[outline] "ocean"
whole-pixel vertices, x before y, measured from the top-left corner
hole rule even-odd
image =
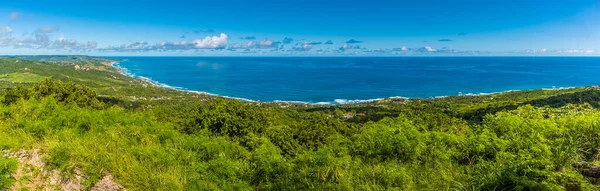
[[[600,84],[600,57],[118,57],[122,62],[115,64],[133,76],[148,79],[163,86],[185,90],[203,92],[223,96],[258,101],[289,101],[305,103],[333,104],[356,103],[377,99],[393,97],[424,98],[457,95],[475,95],[513,90],[577,87]]]

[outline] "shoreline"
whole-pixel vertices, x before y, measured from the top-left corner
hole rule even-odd
[[[363,99],[365,100],[357,99],[335,99],[332,101],[317,102],[299,101],[293,101],[279,100],[267,101],[253,100],[245,98],[227,96],[206,92],[194,90],[189,90],[185,88],[173,86],[153,80],[151,78],[143,76],[139,76],[129,72],[127,68],[117,65],[128,60],[123,60],[119,61],[112,61],[109,66],[114,68],[122,75],[134,78],[139,79],[156,87],[169,89],[184,92],[219,97],[230,99],[234,99],[247,102],[264,103],[284,103],[304,105],[323,106],[346,105],[366,104],[391,99],[403,99],[407,100],[416,99],[443,99],[449,97],[483,96],[490,95],[522,91],[540,90],[544,91],[561,90],[579,88],[577,87],[557,87],[533,89],[511,90],[507,90],[503,91],[486,93],[467,93],[463,94],[459,92],[455,95],[450,95],[434,96],[427,98],[423,98],[417,97],[413,98],[401,96],[393,96],[385,98]],[[584,88],[589,86],[580,86]]]

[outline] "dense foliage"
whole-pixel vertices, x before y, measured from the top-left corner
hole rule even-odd
[[[439,113],[409,110],[396,116],[360,124],[345,122],[341,112],[300,112],[223,99],[198,105],[186,113],[169,115],[180,119],[165,120],[165,113],[175,111],[163,109],[147,111],[132,111],[117,107],[95,107],[99,101],[93,97],[93,90],[59,81],[45,80],[25,90],[17,88],[5,93],[4,100],[9,105],[0,107],[0,149],[41,147],[50,154],[47,160],[50,165],[67,172],[79,165],[91,178],[88,186],[108,170],[128,188],[133,190],[162,189],[174,190],[207,189],[248,189],[285,190],[289,189],[364,190],[395,188],[406,190],[420,189],[499,190],[513,189],[536,190],[562,190],[568,184],[578,184],[581,188],[594,189],[593,185],[574,166],[579,163],[594,163],[599,152],[600,136],[600,113],[589,105],[571,108],[536,108],[527,105],[516,109],[485,116],[481,125],[471,125],[461,119]],[[25,94],[30,96],[11,97],[8,103],[6,98],[16,94]]]
[[[0,190],[4,190],[9,188],[14,184],[15,180],[12,176],[11,173],[12,173],[16,170],[17,166],[17,164],[16,160],[12,159],[8,159],[6,158],[0,157]]]
[[[165,101],[139,102],[143,109],[115,103],[132,100],[109,99],[97,96],[93,88],[54,80],[44,80],[35,84],[0,91],[0,146],[0,150],[12,150],[38,148],[48,155],[44,159],[50,167],[68,173],[80,167],[86,176],[85,187],[90,187],[108,172],[128,190],[389,190],[575,190],[599,190],[596,177],[586,177],[582,171],[600,165],[600,112],[596,108],[600,99],[598,90],[591,88],[549,91],[526,91],[476,97],[452,97],[440,99],[388,100],[378,103],[329,107],[251,103],[219,98],[198,102]],[[14,171],[16,161],[0,158],[0,190],[13,182],[8,173]]]

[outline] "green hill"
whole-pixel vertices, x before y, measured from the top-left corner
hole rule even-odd
[[[246,102],[166,89],[121,74],[110,66],[111,59],[85,57],[66,62],[45,62],[65,58],[20,57],[0,59],[0,171],[0,189],[75,188],[79,189],[130,190],[598,190],[600,155],[600,90],[591,87],[557,90],[531,90],[481,96],[460,96],[435,99],[389,99],[360,105],[317,106],[282,103],[262,103]]]

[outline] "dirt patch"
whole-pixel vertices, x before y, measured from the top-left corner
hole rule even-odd
[[[40,154],[39,149],[35,149],[28,151],[22,149],[16,152],[9,152],[5,155],[8,157],[17,159],[18,165],[17,169],[13,176],[17,181],[11,188],[11,190],[36,190],[42,188],[47,188],[56,187],[46,183],[46,174],[44,169],[46,165],[42,160],[42,156]]]
[[[113,181],[112,179],[112,175],[108,174],[109,175],[104,176],[104,178],[93,186],[91,189],[91,191],[117,191],[123,189],[123,187],[119,184]]]
[[[82,184],[84,180],[83,176],[80,169],[78,168],[76,168],[72,177],[64,179],[63,178],[61,182],[60,180],[60,184],[63,190],[68,191],[78,191],[83,190],[84,186]]]
[[[58,170],[54,169],[51,170],[46,168],[46,164],[42,160],[43,156],[38,148],[29,151],[21,149],[21,150],[14,152],[5,151],[1,153],[7,157],[17,159],[18,163],[18,167],[13,176],[17,181],[11,188],[12,191],[23,190],[41,190],[52,191],[56,190],[75,191],[79,191],[84,190],[83,183],[86,179],[82,172],[81,168],[76,167],[73,171],[70,176],[66,177],[62,176]],[[115,191],[123,189],[121,185],[113,181],[112,176],[108,173],[103,179],[93,186],[90,190],[99,191]]]

